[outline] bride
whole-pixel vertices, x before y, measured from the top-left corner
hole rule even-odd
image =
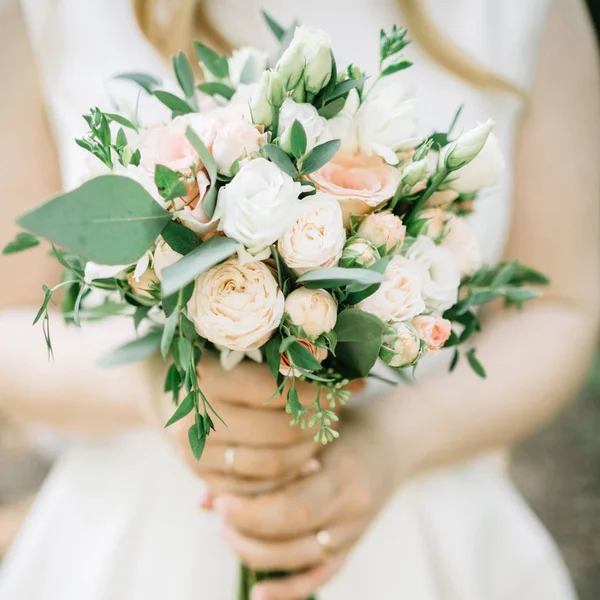
[[[203,386],[228,424],[210,436],[202,461],[196,465],[176,439],[166,439],[147,407],[160,405],[161,367],[158,361],[115,370],[94,366],[110,346],[133,337],[118,323],[77,329],[52,321],[56,360],[48,363],[40,332],[29,327],[42,283],[57,275],[43,250],[1,262],[0,367],[1,409],[30,424],[33,439],[58,453],[56,464],[0,572],[0,600],[231,600],[235,597],[237,556],[254,568],[297,572],[289,578],[255,586],[252,600],[299,600],[319,590],[319,599],[498,600],[569,600],[576,597],[551,539],[514,489],[492,453],[544,426],[570,400],[580,383],[596,339],[600,267],[598,69],[592,33],[581,0],[344,0],[304,0],[34,0],[1,0],[0,9],[2,163],[0,239],[11,239],[14,217],[59,188],[76,186],[85,175],[85,155],[73,142],[86,125],[79,117],[91,107],[135,104],[138,92],[110,78],[124,70],[168,74],[165,56],[198,37],[215,46],[268,44],[260,7],[288,25],[296,17],[331,33],[339,64],[355,61],[368,71],[377,67],[377,31],[396,22],[409,24],[417,66],[403,77],[408,87],[419,87],[425,130],[445,130],[452,116],[440,107],[466,105],[461,121],[467,124],[492,116],[510,168],[502,184],[482,198],[472,219],[488,263],[515,256],[550,275],[552,284],[542,299],[521,313],[492,311],[477,345],[489,377],[481,381],[462,364],[452,376],[432,364],[414,386],[389,389],[368,387],[344,414],[342,438],[321,452],[307,433],[291,427],[280,403],[262,404],[272,394],[264,366],[248,362],[226,375],[216,362],[202,365]],[[51,142],[41,104],[54,135]]]

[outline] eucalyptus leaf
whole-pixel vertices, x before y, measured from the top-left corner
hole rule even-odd
[[[187,416],[194,409],[195,405],[195,394],[191,391],[181,402],[172,416],[165,425],[165,429]]]
[[[232,98],[235,93],[235,89],[229,85],[219,82],[206,82],[198,85],[197,88],[200,91],[210,96],[219,95],[228,100]]]
[[[281,357],[279,348],[281,341],[277,335],[270,339],[264,348],[265,357],[268,367],[276,381],[279,376],[279,370]]]
[[[293,365],[308,371],[317,371],[321,369],[321,364],[306,347],[296,340],[294,340],[287,350],[288,354]]]
[[[318,112],[320,116],[326,119],[331,119],[338,115],[344,107],[346,102],[346,98],[340,97],[342,98],[337,98],[326,104],[319,109]]]
[[[362,77],[355,79],[349,79],[345,81],[338,83],[327,98],[328,102],[343,97],[347,94],[352,90],[363,85],[367,79],[367,77]]]
[[[152,93],[158,100],[166,106],[176,115],[188,114],[194,112],[193,108],[183,99],[169,92],[162,90],[154,90]]]
[[[165,227],[161,234],[163,238],[172,250],[182,255],[186,255],[202,243],[202,241],[199,236],[189,229],[176,221],[170,221]]]
[[[413,63],[407,60],[401,60],[397,62],[389,65],[382,70],[381,73],[382,76],[387,76],[410,67]]]
[[[230,257],[239,249],[239,243],[230,238],[219,236],[214,236],[196,248],[174,264],[164,269],[162,273],[162,296],[168,296],[195,280],[200,274]]]
[[[151,75],[146,73],[128,72],[129,73],[123,73],[116,76],[115,75],[115,79],[122,79],[129,80],[134,82],[141,87],[151,95],[153,88],[157,87],[160,83],[155,77]]]
[[[176,198],[186,196],[188,192],[186,187],[176,172],[161,164],[157,164],[155,167],[155,183],[158,189],[159,193],[166,201],[170,201]]]
[[[66,247],[73,253],[89,261],[107,265],[129,264],[137,261],[153,244],[171,217],[170,213],[162,208],[140,184],[130,178],[114,175],[105,175],[90,180],[72,191],[55,197],[36,209],[20,217],[18,221],[22,227],[55,244]]]
[[[19,232],[13,240],[6,245],[2,251],[2,255],[8,255],[18,253],[36,246],[39,245],[39,239],[35,236],[27,232]]]
[[[285,173],[294,179],[298,176],[298,172],[288,154],[279,147],[273,144],[268,144],[262,147],[265,155]]]
[[[303,125],[296,119],[291,126],[290,135],[290,143],[291,151],[295,158],[299,159],[303,157],[306,152],[307,146],[307,137]]]
[[[188,431],[188,437],[191,449],[193,454],[197,461],[199,461],[202,455],[205,446],[206,440],[206,436],[203,430],[197,424],[192,425]]]
[[[105,113],[105,116],[111,120],[123,126],[131,129],[137,132],[138,130],[137,126],[132,122],[128,119],[119,114],[115,113]]]
[[[104,367],[120,366],[120,365],[133,363],[141,361],[151,357],[159,350],[162,333],[159,331],[152,331],[149,333],[131,342],[125,344],[119,347],[100,359],[99,364]]]
[[[198,154],[208,174],[211,183],[210,187],[203,200],[203,208],[206,215],[212,218],[216,207],[217,195],[217,166],[215,160],[210,152],[196,133],[189,125],[186,131],[186,137]]]
[[[386,280],[385,275],[368,269],[335,267],[331,268],[315,269],[304,274],[298,278],[297,283],[301,283],[308,288],[323,288],[328,289],[342,287],[349,285],[356,284],[367,286],[375,284],[379,284]]]
[[[195,84],[193,71],[189,61],[184,52],[180,51],[178,55],[174,56],[172,60],[176,77],[181,88],[187,98],[192,98],[194,95]]]
[[[275,36],[278,41],[282,40],[286,33],[286,29],[282,26],[274,19],[264,10],[262,10],[261,13],[267,24],[269,28]]]
[[[316,171],[328,163],[339,150],[341,143],[340,139],[331,140],[315,147],[306,157],[302,162],[301,173],[305,175]]]
[[[178,304],[175,310],[169,316],[165,325],[160,342],[160,348],[163,359],[166,359],[172,344],[179,319],[179,315],[182,307]]]
[[[197,55],[199,59],[208,70],[218,79],[226,79],[229,75],[229,71],[227,58],[223,55],[219,55],[211,49],[199,42],[195,41],[194,46]]]
[[[476,374],[483,378],[487,378],[486,372],[484,368],[478,359],[476,355],[476,350],[472,347],[466,354],[467,359],[471,367]]]

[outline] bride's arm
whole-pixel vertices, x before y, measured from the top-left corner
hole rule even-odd
[[[117,345],[124,334],[106,323],[100,327],[88,326],[81,330],[63,325],[60,315],[55,314],[51,324],[53,342],[56,350],[56,362],[49,362],[41,330],[30,326],[43,295],[42,283],[55,284],[59,276],[56,262],[47,256],[48,246],[43,246],[12,257],[0,257],[0,409],[16,418],[46,423],[79,431],[101,432],[132,424],[141,418],[134,398],[143,399],[149,392],[149,381],[143,365],[110,371],[94,366],[95,358]],[[35,67],[17,2],[10,2],[0,18],[0,79],[3,83],[0,98],[0,129],[2,136],[0,155],[0,246],[4,246],[18,230],[13,224],[17,216],[60,189],[58,163],[46,121]]]

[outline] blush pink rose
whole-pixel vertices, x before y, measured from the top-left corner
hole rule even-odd
[[[399,217],[388,211],[378,213],[370,214],[363,219],[358,228],[357,234],[370,242],[381,251],[382,246],[386,253],[393,252],[399,252],[405,239],[406,233],[406,228]]]
[[[449,250],[453,256],[462,276],[466,276],[471,275],[481,267],[482,263],[482,257],[478,241],[473,230],[468,221],[464,218],[452,215],[447,222],[441,245]]]
[[[412,320],[412,324],[415,328],[420,338],[426,343],[428,352],[433,353],[442,348],[449,338],[451,333],[451,322],[441,317],[423,315],[417,317]]]
[[[428,208],[418,215],[418,219],[427,219],[427,223],[421,234],[425,235],[434,240],[439,240],[443,233],[444,233],[447,215],[444,211],[438,208]]]
[[[313,181],[319,190],[338,200],[342,209],[345,226],[350,225],[350,215],[362,215],[373,211],[393,196],[399,183],[400,177],[398,170],[385,163],[382,158],[376,155],[369,156],[344,152],[338,152],[329,163],[317,171],[307,176],[309,180]]]

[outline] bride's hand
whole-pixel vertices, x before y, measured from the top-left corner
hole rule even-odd
[[[192,422],[193,414],[173,427],[180,448],[188,464],[207,485],[214,496],[225,493],[240,494],[255,494],[271,491],[301,475],[307,475],[319,469],[320,465],[314,456],[323,448],[313,442],[314,431],[290,426],[291,417],[285,411],[285,396],[276,395],[267,403],[276,390],[276,384],[266,365],[245,361],[231,371],[225,372],[214,357],[204,356],[199,367],[199,380],[202,391],[226,425],[213,417],[216,429],[208,436],[205,449],[199,462],[194,459],[189,448],[187,431]],[[297,381],[296,386],[302,403],[307,405],[313,402],[317,393],[316,386]]]
[[[289,578],[263,582],[254,587],[252,600],[296,600],[309,597],[336,573],[343,563],[346,554],[360,538],[397,485],[399,478],[396,457],[388,455],[385,440],[376,426],[363,419],[360,408],[343,414],[341,438],[325,448],[321,457],[322,469],[309,477],[293,482],[280,491],[255,497],[226,495],[216,499],[215,507],[223,518],[223,536],[228,544],[246,565],[256,570],[278,570],[299,572]]]

